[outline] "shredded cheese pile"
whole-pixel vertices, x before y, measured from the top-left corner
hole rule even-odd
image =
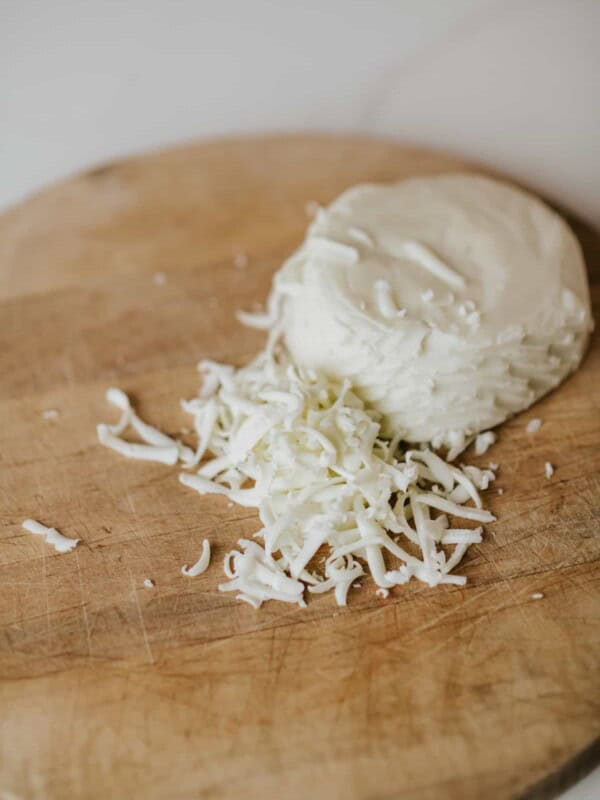
[[[415,578],[429,585],[466,583],[465,576],[451,574],[471,544],[481,541],[482,527],[450,527],[450,516],[476,523],[492,522],[495,516],[483,509],[479,493],[495,478],[493,471],[451,465],[427,448],[398,452],[398,441],[380,439],[380,419],[355,395],[348,381],[335,382],[311,370],[300,369],[291,362],[285,351],[274,346],[277,334],[272,332],[269,345],[248,367],[238,369],[206,360],[198,365],[204,379],[198,397],[182,403],[184,410],[192,415],[198,442],[195,453],[140,420],[121,391],[110,389],[107,398],[123,411],[118,426],[98,426],[99,442],[127,456],[181,464],[189,470],[180,474],[180,482],[202,494],[219,494],[240,505],[257,509],[261,525],[254,535],[256,541],[240,540],[238,549],[225,556],[225,574],[229,580],[218,587],[257,608],[270,599],[305,605],[305,593],[333,592],[339,605],[346,605],[348,590],[368,570],[383,597],[390,588]],[[129,424],[138,432],[145,444],[132,444],[119,438]],[[209,552],[204,553],[198,572],[208,564]]]

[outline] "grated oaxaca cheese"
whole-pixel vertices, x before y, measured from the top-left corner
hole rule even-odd
[[[349,588],[368,572],[379,589],[387,591],[414,578],[432,587],[442,584],[465,585],[465,576],[451,574],[472,543],[481,542],[482,528],[450,528],[450,516],[481,523],[494,522],[494,516],[482,508],[480,493],[495,478],[493,471],[452,465],[427,448],[398,451],[398,442],[381,439],[379,416],[365,406],[346,381],[334,381],[317,372],[294,365],[284,349],[277,345],[278,331],[272,329],[268,346],[251,364],[239,370],[207,360],[198,365],[204,379],[198,396],[181,404],[192,415],[198,442],[194,452],[139,420],[123,392],[109,390],[108,399],[123,411],[118,426],[99,426],[100,442],[126,455],[141,457],[116,442],[130,423],[144,441],[144,457],[169,463],[181,462],[188,471],[180,473],[180,482],[202,494],[219,494],[242,506],[256,508],[261,523],[252,540],[239,540],[239,548],[225,555],[226,579],[218,588],[258,608],[268,599],[306,606],[305,591],[315,594],[332,591],[339,606],[346,605]],[[210,550],[204,548],[199,563],[183,574],[200,574],[208,565]],[[313,568],[316,554],[326,553],[323,570]]]
[[[202,551],[200,556],[196,563],[191,568],[186,564],[181,569],[182,574],[188,577],[195,577],[205,572],[209,566],[211,555],[210,544],[208,540],[204,538],[202,546]]]
[[[81,539],[73,539],[66,537],[58,531],[39,522],[31,519],[26,519],[22,524],[22,528],[30,533],[37,535],[44,536],[46,543],[52,545],[57,552],[62,553],[71,552],[78,544]]]

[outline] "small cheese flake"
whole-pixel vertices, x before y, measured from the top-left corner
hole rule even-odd
[[[497,471],[499,467],[498,463],[494,462],[490,462],[488,465],[488,469],[495,472],[496,471]]]
[[[526,427],[527,434],[532,434],[536,432],[541,428],[542,424],[542,420],[538,418],[534,418],[529,421]]]
[[[502,488],[498,488],[497,490],[497,494],[499,495],[503,495],[504,491],[504,489]]]
[[[377,589],[375,593],[377,596],[383,599],[387,599],[389,595],[389,590],[385,588],[381,587],[381,588]]]
[[[46,543],[52,545],[58,553],[65,553],[74,549],[80,541],[80,539],[71,539],[66,537],[55,529],[48,527],[37,521],[30,519],[26,519],[22,524],[23,529],[35,535],[44,536]]]
[[[55,420],[59,417],[59,413],[57,409],[50,408],[43,411],[42,414],[43,418],[47,420],[51,420],[51,421]]]
[[[181,569],[182,574],[188,577],[194,577],[198,576],[206,571],[209,565],[211,556],[210,544],[208,540],[204,538],[202,546],[202,552],[197,562],[191,567],[186,564]]]
[[[478,456],[484,455],[492,444],[494,444],[496,440],[496,435],[491,431],[487,431],[477,435],[475,442],[475,454]]]
[[[532,594],[531,593],[530,598],[534,600],[538,600],[543,599],[545,595],[541,592],[536,592]]]
[[[551,479],[554,473],[555,469],[553,465],[549,462],[545,462],[544,469],[545,476],[547,480]]]
[[[161,287],[165,285],[167,281],[167,277],[165,273],[161,271],[154,274],[152,280],[155,286]]]
[[[150,578],[146,578],[143,582],[144,587],[148,588],[152,588],[155,586],[155,582],[151,579]]]

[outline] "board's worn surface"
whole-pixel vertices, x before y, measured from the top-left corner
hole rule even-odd
[[[236,324],[233,311],[265,298],[272,273],[304,235],[307,201],[327,202],[351,184],[466,168],[455,160],[381,141],[300,136],[200,144],[100,168],[46,191],[0,219],[0,796],[14,798],[221,798],[472,799],[552,796],[561,782],[598,756],[600,717],[600,352],[597,335],[581,370],[536,407],[502,427],[498,444],[478,463],[499,462],[502,493],[487,492],[486,503],[500,518],[465,562],[468,586],[431,589],[416,583],[394,590],[384,602],[367,580],[341,611],[330,596],[313,596],[306,610],[270,602],[258,612],[215,590],[222,577],[222,556],[237,539],[256,530],[256,516],[219,498],[202,498],[181,486],[172,468],[126,460],[96,445],[95,423],[116,419],[103,394],[113,384],[132,394],[144,418],[174,434],[187,422],[177,403],[197,390],[196,362],[203,356],[242,364],[260,347],[263,337]],[[19,526],[30,516],[84,540],[71,554],[60,555]],[[205,535],[214,544],[212,568],[194,580],[180,575],[181,565],[195,561]],[[577,228],[585,247],[598,318],[599,249],[594,236]],[[544,420],[540,432],[528,436],[525,425],[534,416]],[[248,255],[246,268],[233,265],[237,251]],[[545,460],[557,467],[552,480],[544,479]],[[55,420],[42,417],[47,408],[60,412]]]

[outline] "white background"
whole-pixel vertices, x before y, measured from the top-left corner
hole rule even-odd
[[[278,130],[310,129],[375,133],[439,147],[483,161],[516,177],[596,225],[600,225],[600,0],[200,0],[0,0],[0,208],[67,174],[114,157],[199,136]],[[570,800],[600,799],[600,773],[567,795]]]

